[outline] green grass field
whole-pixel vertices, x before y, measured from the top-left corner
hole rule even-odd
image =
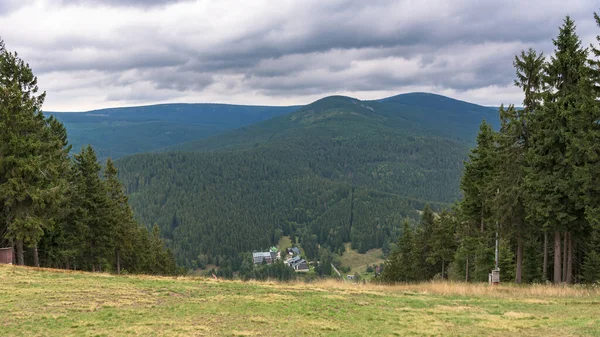
[[[363,254],[358,253],[356,250],[351,249],[350,243],[345,243],[345,250],[340,259],[342,266],[346,266],[351,268],[351,273],[357,272],[363,274],[365,273],[368,265],[378,265],[384,262],[382,249],[372,249]]]
[[[496,287],[480,284],[431,283],[393,286],[361,285],[328,281],[309,284],[298,283],[290,284],[226,281],[195,278],[178,278],[139,276],[119,276],[49,270],[0,265],[0,336],[405,336],[457,335],[472,336],[600,336],[600,290],[588,288],[537,286],[520,287],[505,285]]]

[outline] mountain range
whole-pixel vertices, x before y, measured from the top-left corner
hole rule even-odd
[[[411,93],[378,100],[365,101],[343,96],[331,96],[301,107],[257,107],[222,105],[168,105],[102,110],[80,114],[52,113],[66,124],[75,146],[87,140],[105,155],[124,156],[116,162],[137,218],[150,227],[156,222],[175,253],[179,263],[190,268],[212,264],[239,269],[246,253],[276,244],[281,236],[288,235],[300,242],[311,259],[320,248],[341,254],[347,241],[360,252],[389,245],[398,238],[402,220],[414,221],[427,202],[439,210],[460,197],[459,184],[463,166],[482,120],[486,120],[497,129],[499,122],[495,109],[426,93]]]

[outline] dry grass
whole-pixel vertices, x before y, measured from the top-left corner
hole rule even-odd
[[[598,298],[600,305],[600,287],[595,286],[573,285],[561,285],[543,284],[525,285],[505,284],[497,286],[493,286],[483,283],[471,283],[444,281],[438,281],[426,282],[415,284],[400,284],[390,285],[370,283],[350,283],[332,279],[327,279],[307,285],[299,282],[295,285],[298,287],[305,287],[327,289],[340,289],[360,291],[382,292],[386,293],[411,292],[424,295],[463,296],[480,296],[498,298],[529,298],[533,300],[529,303],[536,303],[535,298],[554,298],[577,297]]]
[[[487,285],[443,282],[392,285],[352,284],[331,280],[309,283],[247,282],[218,280],[195,277],[120,276],[0,265],[0,336],[121,336],[340,336],[429,336],[433,335],[484,336],[600,336],[600,291],[596,288],[542,285],[524,286],[502,285],[494,288]]]

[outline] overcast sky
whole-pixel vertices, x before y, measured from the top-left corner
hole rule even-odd
[[[275,105],[304,104],[330,94],[343,94],[362,99],[380,98],[406,92],[421,91],[437,93],[485,105],[518,103],[522,100],[519,89],[513,87],[512,57],[521,50],[532,47],[549,55],[553,49],[552,42],[565,15],[570,14],[575,20],[582,39],[588,46],[600,32],[593,22],[593,11],[600,11],[600,4],[595,0],[498,1],[464,0],[427,1],[349,0],[247,0],[0,0],[0,34],[9,49],[17,52],[29,63],[38,77],[40,89],[47,91],[45,110],[78,111],[107,107],[173,102],[210,102]]]

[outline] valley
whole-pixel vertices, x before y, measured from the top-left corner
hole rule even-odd
[[[246,253],[275,245],[281,236],[291,236],[340,255],[348,242],[360,253],[396,242],[404,219],[415,222],[421,209],[428,203],[436,210],[440,210],[459,198],[459,183],[464,161],[473,141],[474,131],[482,120],[496,118],[494,110],[436,95],[417,93],[397,96],[377,101],[364,101],[342,96],[326,97],[290,113],[206,138],[174,145],[158,152],[137,154],[119,159],[120,178],[130,196],[130,203],[138,219],[148,226],[158,223],[162,235],[172,247],[179,264],[194,269],[200,260],[238,271]],[[313,248],[308,258],[317,259],[318,249]]]

